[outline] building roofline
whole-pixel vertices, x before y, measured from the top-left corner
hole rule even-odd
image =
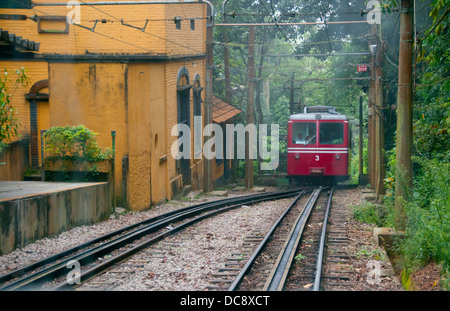
[[[182,61],[198,59],[204,59],[206,56],[206,54],[178,55],[162,55],[140,54],[101,54],[87,53],[89,54],[78,55],[56,54],[46,54],[36,55],[35,59],[42,59],[50,63],[55,62],[117,62],[121,63],[144,62],[157,62],[178,61]]]

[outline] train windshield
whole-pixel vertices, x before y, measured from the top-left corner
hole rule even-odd
[[[343,124],[341,123],[328,123],[324,122],[320,124],[319,135],[319,140],[320,144],[343,144],[344,140],[344,131]]]
[[[303,144],[301,145],[315,144],[316,142],[316,125],[315,123],[307,122],[295,122],[297,123],[293,123],[292,130],[292,142],[295,144]]]

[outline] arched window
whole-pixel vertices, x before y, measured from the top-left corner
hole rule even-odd
[[[35,83],[30,89],[29,93],[24,96],[30,103],[30,151],[31,167],[37,167],[42,164],[41,153],[41,131],[49,128],[49,105],[48,82],[48,78]],[[47,90],[47,93],[44,91]]]
[[[201,159],[202,147],[202,123],[203,125],[202,116],[202,102],[201,93],[203,89],[201,85],[199,73],[194,76],[193,98],[194,104],[194,153],[195,151],[194,159]]]
[[[190,126],[190,90],[193,86],[189,84],[189,71],[184,67],[179,70],[178,74],[177,85],[177,116],[178,124],[185,124]],[[176,161],[176,166],[177,172],[182,174],[183,178],[183,185],[190,184],[191,178],[190,159],[182,158]],[[189,150],[180,150],[180,152],[186,151],[190,156],[190,144],[186,146],[182,143],[181,148],[189,148]]]

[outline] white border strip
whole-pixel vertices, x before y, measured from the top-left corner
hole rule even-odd
[[[298,153],[302,154],[307,153],[321,153],[344,154],[348,154],[348,151],[298,151],[288,150],[288,153]]]
[[[311,148],[293,147],[288,147],[288,150],[308,151],[323,151],[321,150],[330,151],[348,151],[348,148]]]

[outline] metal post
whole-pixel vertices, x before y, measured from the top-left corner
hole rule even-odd
[[[382,69],[381,67],[383,51],[382,41],[380,37],[377,41],[377,49],[375,66],[376,78],[376,95],[375,134],[375,183],[374,185],[377,197],[385,193],[384,184],[385,173],[384,156],[384,126],[383,111],[382,109],[384,104],[383,97]]]
[[[369,91],[368,112],[368,174],[368,178],[371,188],[374,189],[375,179],[375,131],[376,101],[376,83],[375,56],[372,52],[370,69],[371,73],[371,78]],[[376,25],[372,25],[372,34],[373,38],[369,41],[369,45],[375,45],[376,43],[375,39],[376,33]]]
[[[211,8],[208,6],[207,10],[207,14],[211,18],[207,20],[206,37],[206,65],[205,72],[206,70],[205,79],[205,124],[212,124],[212,110],[213,88],[213,53],[212,49],[213,35],[213,17]],[[204,158],[205,163],[204,168],[205,175],[204,178],[204,188],[205,192],[211,192],[213,189],[213,181],[212,177],[213,161],[208,159]]]
[[[225,102],[229,103],[230,105],[232,100],[231,81],[230,69],[229,58],[228,35],[228,32],[227,27],[223,27],[224,52],[224,62],[225,84]],[[224,25],[226,22],[226,18],[225,7],[227,3],[230,0],[224,0],[223,4],[222,5],[222,18]]]
[[[45,157],[44,148],[44,135],[46,131],[47,130],[41,130],[41,181],[45,181],[45,166],[44,155]]]
[[[413,133],[412,130],[412,54],[413,32],[413,7],[412,0],[402,0],[400,10],[400,30],[398,82],[397,115],[396,157],[396,176],[395,199],[395,218],[397,229],[403,231],[406,227],[406,219],[404,206],[405,202],[412,194],[412,173],[411,150]]]
[[[112,157],[112,182],[113,200],[113,213],[115,213],[116,207],[116,203],[115,184],[115,141],[116,131],[111,131],[112,143],[112,150],[113,154]]]
[[[254,124],[254,79],[255,75],[254,60],[255,29],[255,26],[249,26],[249,36],[248,59],[248,88],[247,117],[247,125]],[[249,129],[246,133],[246,145],[245,174],[245,184],[247,189],[251,189],[254,185],[253,176],[253,161],[250,157],[251,149],[254,145],[249,143],[256,137],[250,137],[251,134]]]
[[[362,102],[362,96],[360,96],[359,103],[359,179],[361,182],[361,175],[363,175],[363,121]]]
[[[290,87],[290,115],[293,115],[294,113],[294,73],[293,73],[291,78]]]

